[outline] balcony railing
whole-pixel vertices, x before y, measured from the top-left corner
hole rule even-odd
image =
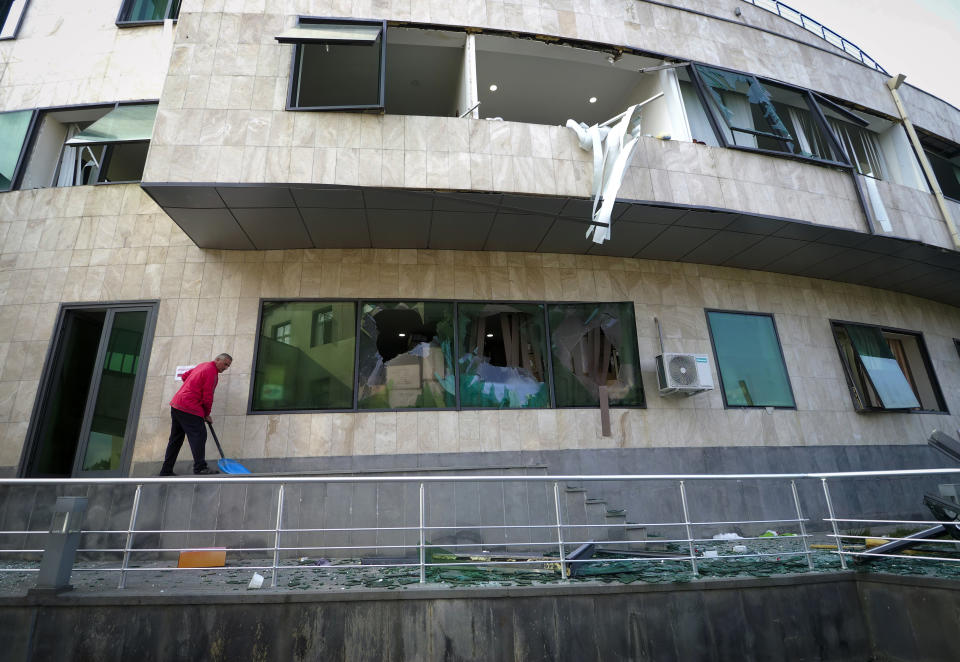
[[[776,14],[818,36],[867,66],[888,75],[887,71],[861,49],[850,41],[810,17],[778,0],[742,0]]]

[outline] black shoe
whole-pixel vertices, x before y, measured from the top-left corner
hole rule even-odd
[[[158,475],[159,476],[176,476],[177,474],[171,471],[169,472],[165,472],[161,471]]]
[[[193,471],[195,475],[211,475],[220,473],[219,471],[206,467],[202,469]]]

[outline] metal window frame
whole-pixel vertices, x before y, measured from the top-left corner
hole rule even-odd
[[[296,94],[301,75],[299,63],[301,62],[303,43],[296,43],[294,47],[291,62],[288,78],[288,89],[285,110],[290,111],[334,111],[357,110],[378,110],[382,112],[385,106],[385,95],[387,24],[386,19],[373,19],[303,16],[298,16],[298,23],[321,24],[376,24],[381,26],[380,45],[378,104],[352,105],[308,106],[297,105]]]
[[[16,39],[22,26],[26,14],[30,6],[31,0],[24,0],[24,5],[16,24],[13,29],[12,33],[8,36],[4,37],[0,37],[0,41],[4,41]],[[9,11],[3,18],[0,22],[0,29],[1,31],[9,17]]]
[[[167,0],[167,5],[164,12],[165,18],[156,20],[148,20],[132,21],[123,19],[124,14],[128,12],[131,4],[135,0],[123,0],[115,22],[116,27],[123,28],[162,25],[165,20],[171,20],[177,23],[181,2],[178,0]],[[177,16],[170,17],[171,9],[176,4],[176,12]]]
[[[932,414],[951,415],[949,410],[927,349],[923,332],[895,327],[830,318],[828,321],[844,371],[848,386],[854,399],[854,408],[859,413],[882,412],[893,413]],[[931,410],[920,408],[914,409],[878,407],[866,404],[858,408],[855,396],[859,396],[862,402],[867,403],[866,394],[861,393],[852,377],[853,366],[849,365],[843,352],[836,330],[847,325],[869,327],[878,329],[882,332],[892,333],[911,336],[915,338],[927,376],[932,388],[940,410]],[[869,374],[865,371],[866,377],[872,387],[877,391]],[[854,349],[856,360],[860,361],[859,353]],[[960,340],[955,340],[958,345],[957,349],[960,354]],[[882,402],[878,393],[877,398]]]
[[[22,179],[22,172],[25,166],[27,160],[27,156],[32,149],[39,122],[40,112],[38,109],[22,109],[19,111],[4,111],[3,115],[9,112],[20,112],[29,111],[31,114],[26,133],[21,144],[20,151],[11,178],[10,188],[6,192],[18,190]]]
[[[798,410],[796,398],[782,346],[774,313],[708,308],[704,308],[705,319],[718,376],[719,387],[724,403],[724,409],[761,409]],[[791,398],[794,404],[792,406],[774,405],[731,405],[728,401],[724,385],[718,351],[710,320],[710,313],[729,314],[769,318],[773,329]]]
[[[152,349],[160,303],[160,299],[95,302],[69,302],[60,304],[55,324],[48,345],[16,476],[24,478],[39,448],[37,435],[48,404],[55,361],[62,345],[62,334],[68,313],[77,310],[105,310],[104,328],[98,346],[98,351],[81,427],[81,436],[76,447],[71,477],[125,476],[129,474],[138,428],[150,357]],[[139,363],[142,369],[135,379],[128,416],[120,465],[117,470],[97,471],[80,471],[88,442],[82,441],[84,433],[88,432],[93,413],[91,405],[99,390],[107,344],[114,314],[118,312],[134,312],[140,310],[147,312]]]
[[[471,299],[389,297],[363,298],[335,297],[287,297],[265,298],[261,297],[259,301],[256,330],[246,411],[246,415],[311,414],[320,413],[384,413],[442,411],[448,412],[471,411],[536,411],[552,409],[595,409],[597,406],[560,406],[556,404],[551,346],[552,342],[548,311],[549,305],[591,305],[604,304],[629,305],[634,321],[634,343],[639,367],[640,360],[638,339],[636,333],[636,316],[632,301],[597,302],[593,301],[578,301]],[[350,408],[272,410],[253,410],[257,362],[260,352],[261,330],[263,322],[264,303],[354,303],[355,329],[353,387],[353,402]],[[454,306],[454,335],[453,342],[455,391],[455,403],[454,407],[432,408],[403,408],[359,409],[359,343],[362,306],[367,302],[387,303],[414,302],[449,303]],[[515,408],[464,407],[460,401],[459,372],[460,343],[459,338],[459,307],[460,303],[469,304],[530,304],[543,306],[547,370],[549,393],[549,405],[545,407]],[[646,409],[646,391],[643,385],[641,373],[637,372],[642,402],[638,405],[610,405],[610,409]]]

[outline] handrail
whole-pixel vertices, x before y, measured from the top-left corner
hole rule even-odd
[[[858,60],[863,64],[887,75],[888,72],[856,45],[814,19],[778,0],[743,0],[743,1],[780,16],[814,34]]]

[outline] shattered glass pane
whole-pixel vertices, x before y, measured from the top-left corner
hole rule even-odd
[[[543,308],[540,304],[489,304],[459,304],[460,376],[461,405],[469,407],[516,408],[549,407],[549,388],[546,373],[546,347]]]
[[[259,343],[255,365],[253,394],[251,404],[252,411],[270,411],[350,409],[353,405],[355,326],[355,304],[351,302],[298,301],[294,302],[263,302]],[[318,309],[331,314],[329,341],[321,344],[312,343],[314,315]],[[277,328],[284,328],[284,333],[276,334]]]
[[[364,302],[361,313],[359,348],[359,409],[447,408],[455,406],[455,382],[453,356],[454,320],[452,303],[438,302]]]
[[[574,406],[599,406],[598,386],[604,385],[608,388],[610,406],[644,406],[644,398],[639,365],[633,306],[629,303],[611,303],[607,304],[556,304],[548,306],[548,311],[556,401],[557,407]]]

